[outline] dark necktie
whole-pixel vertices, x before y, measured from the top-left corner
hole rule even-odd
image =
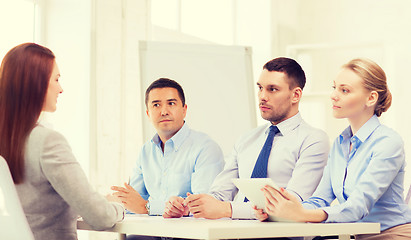
[[[267,176],[267,172],[268,158],[269,158],[272,147],[273,141],[274,136],[280,131],[277,127],[278,126],[270,125],[270,130],[265,143],[259,155],[255,165],[252,173],[251,178],[266,178]],[[246,203],[248,200],[246,197],[244,200]]]

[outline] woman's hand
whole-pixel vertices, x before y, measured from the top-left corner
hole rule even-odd
[[[265,211],[269,214],[280,218],[289,219],[295,221],[304,222],[306,221],[304,217],[305,210],[302,206],[301,202],[293,195],[291,194],[282,187],[279,191],[267,185],[262,190],[264,193],[266,200],[265,204],[266,208]],[[256,218],[260,219],[259,217]]]

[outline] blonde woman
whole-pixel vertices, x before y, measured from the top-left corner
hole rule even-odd
[[[321,182],[311,198],[301,204],[295,197],[282,188],[279,192],[268,186],[263,189],[266,199],[266,213],[261,209],[256,209],[257,218],[264,221],[268,216],[267,214],[303,222],[377,222],[381,224],[381,233],[373,235],[360,235],[355,237],[359,239],[375,240],[384,239],[411,239],[411,210],[403,201],[403,187],[405,160],[403,142],[399,134],[379,122],[378,117],[390,107],[392,97],[387,85],[385,73],[376,63],[366,59],[354,59],[344,65],[333,84],[334,91],[331,96],[334,118],[347,118],[350,124],[335,141],[330,153],[328,163],[325,169]],[[331,206],[330,204],[335,198],[340,204]]]

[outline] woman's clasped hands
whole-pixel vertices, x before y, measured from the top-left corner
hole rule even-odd
[[[303,221],[301,218],[305,210],[302,205],[300,201],[293,195],[283,188],[279,190],[267,185],[261,189],[263,191],[265,198],[265,209],[260,209],[255,206],[254,205],[255,215],[258,220],[263,221],[267,219],[269,215],[285,219],[296,221]]]

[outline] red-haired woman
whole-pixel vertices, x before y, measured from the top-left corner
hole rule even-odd
[[[77,239],[76,222],[78,215],[96,229],[103,229],[112,227],[117,221],[122,221],[124,214],[124,209],[119,203],[110,203],[102,196],[93,190],[79,164],[76,160],[65,138],[57,132],[47,128],[37,122],[42,111],[52,112],[56,110],[57,97],[63,90],[59,83],[60,73],[55,61],[55,56],[48,48],[32,43],[26,43],[17,46],[10,50],[3,59],[0,69],[0,155],[6,159],[12,175],[27,219],[36,239],[48,239],[71,240]]]

